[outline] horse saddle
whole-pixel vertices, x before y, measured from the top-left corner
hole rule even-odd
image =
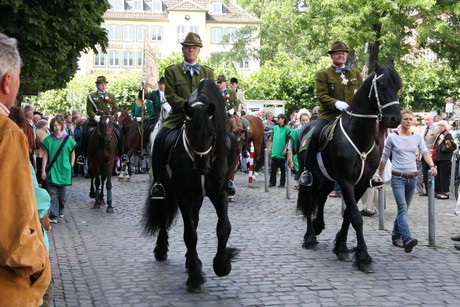
[[[334,135],[335,128],[338,122],[339,117],[331,123],[327,124],[321,131],[319,139],[319,151],[321,151],[327,146],[328,142],[332,140]],[[308,132],[303,135],[300,141],[299,152],[306,150],[308,150],[308,147],[316,122],[315,122],[310,125],[307,126],[306,129],[309,129]]]
[[[165,134],[160,144],[160,152],[164,155],[165,159],[164,160],[166,164],[169,164],[170,159],[172,151],[172,149],[176,143],[182,129],[182,126],[179,126],[168,130]]]

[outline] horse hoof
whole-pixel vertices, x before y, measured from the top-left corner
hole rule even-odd
[[[230,202],[234,202],[235,200],[235,198],[233,197],[229,197],[228,200]]]
[[[352,260],[350,254],[351,253],[345,252],[340,252],[336,254],[338,255],[337,256],[340,261],[349,262]]]
[[[89,195],[90,198],[93,199],[95,198],[95,192],[90,192]]]
[[[203,284],[202,284],[198,286],[195,286],[197,287],[191,285],[187,285],[187,292],[192,293],[205,293],[205,288]]]
[[[167,260],[168,256],[168,254],[167,253],[161,254],[154,251],[154,256],[157,261],[163,261]]]
[[[94,204],[93,209],[100,209],[100,205],[98,204]]]
[[[119,183],[120,182],[124,181],[124,177],[123,176],[119,176],[118,179]]]
[[[109,207],[106,209],[106,213],[114,213],[113,207]]]
[[[318,241],[314,240],[313,242],[313,240],[309,240],[309,241],[303,243],[302,246],[305,249],[309,249],[309,250],[313,249],[318,245]]]
[[[125,182],[129,182],[130,181],[130,177],[126,177],[122,180]]]
[[[363,272],[366,273],[374,273],[374,268],[372,263],[361,263],[358,265],[358,269]]]

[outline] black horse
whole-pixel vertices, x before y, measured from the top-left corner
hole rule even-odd
[[[186,120],[177,139],[174,143],[167,167],[171,172],[171,177],[163,182],[166,192],[166,199],[162,200],[148,198],[146,202],[143,219],[144,227],[144,234],[154,236],[158,231],[158,236],[154,253],[156,260],[162,261],[167,259],[168,245],[168,231],[174,220],[179,206],[184,224],[184,239],[187,249],[185,266],[188,271],[187,290],[191,292],[202,292],[205,277],[202,271],[202,264],[196,250],[199,213],[204,197],[208,196],[215,208],[218,217],[217,228],[218,248],[213,263],[213,269],[217,276],[227,276],[231,270],[231,260],[238,253],[238,249],[226,247],[231,230],[231,226],[228,216],[228,196],[227,192],[229,167],[233,162],[231,158],[234,154],[234,140],[230,134],[226,132],[225,124],[226,120],[225,102],[223,97],[214,83],[204,79],[195,91],[184,105]]]
[[[334,189],[334,181],[340,185],[346,207],[341,228],[336,237],[333,251],[339,259],[345,261],[350,260],[347,244],[347,233],[351,223],[356,232],[357,238],[357,246],[355,250],[354,263],[362,272],[373,272],[372,258],[369,256],[363,233],[363,220],[356,203],[370,185],[370,181],[378,167],[384,144],[384,135],[387,128],[396,128],[401,121],[400,106],[397,100],[397,94],[402,85],[401,80],[392,63],[390,65],[383,67],[376,65],[375,72],[366,78],[356,93],[349,108],[338,118],[333,129],[333,137],[317,156],[316,162],[312,164],[313,185],[309,187],[300,186],[297,205],[297,209],[302,212],[307,221],[307,230],[304,236],[303,248],[311,249],[318,244],[316,237],[324,228],[324,205],[329,193]],[[305,164],[306,151],[302,151],[299,158],[300,170]],[[300,141],[309,132],[308,125],[300,134]],[[321,138],[321,143],[325,142],[326,136]],[[312,216],[316,212],[316,218],[312,221]]]

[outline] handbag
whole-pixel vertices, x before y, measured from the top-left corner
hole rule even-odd
[[[57,151],[51,162],[48,163],[45,169],[46,174],[48,179],[48,174],[50,170],[54,164],[57,158],[61,152],[63,148],[69,137],[69,135],[67,135],[64,139]],[[41,183],[41,187],[47,190],[48,190],[47,180],[46,179],[44,180],[42,179]]]

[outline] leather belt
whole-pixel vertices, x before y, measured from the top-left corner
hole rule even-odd
[[[414,178],[418,176],[418,172],[403,173],[394,171],[392,171],[392,175],[396,176],[410,179]]]

